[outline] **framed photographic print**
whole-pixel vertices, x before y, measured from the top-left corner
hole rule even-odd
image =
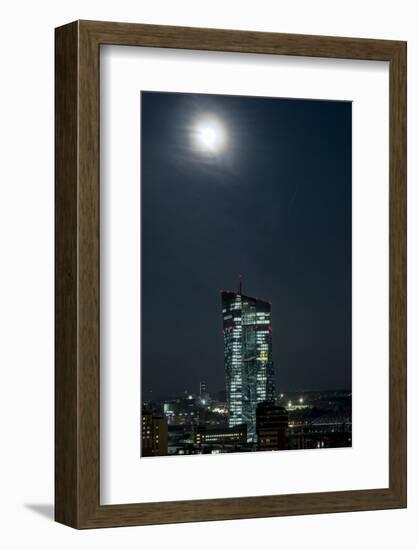
[[[56,30],[56,520],[76,529],[396,508],[406,507],[406,46],[405,42],[84,21],[76,21]]]

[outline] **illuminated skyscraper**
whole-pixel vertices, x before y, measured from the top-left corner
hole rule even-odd
[[[199,394],[200,398],[204,397],[207,393],[207,384],[204,382],[200,382],[199,389]]]
[[[275,397],[274,378],[274,369],[272,357],[272,338],[271,307],[270,302],[243,295],[240,283],[238,292],[222,291],[222,304],[225,366],[226,372],[226,391],[229,410],[229,426],[233,427],[243,423],[247,424],[247,438],[249,442],[256,441],[256,408],[258,403],[266,401],[273,401]]]

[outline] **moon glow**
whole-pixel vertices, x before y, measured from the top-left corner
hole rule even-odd
[[[224,126],[219,119],[213,116],[207,116],[197,121],[194,131],[194,138],[195,144],[198,150],[203,153],[214,154],[221,152],[226,143],[226,131]]]

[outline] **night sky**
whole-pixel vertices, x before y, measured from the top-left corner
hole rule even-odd
[[[188,390],[197,393],[199,381],[206,381],[209,391],[223,390],[225,384],[220,290],[236,290],[240,273],[243,277],[243,294],[272,301],[273,353],[277,392],[351,388],[351,102],[147,92],[141,92],[142,129],[141,143],[142,295],[142,363],[143,398],[169,396]],[[224,148],[212,154],[195,149],[195,130],[199,120],[208,114],[220,122],[227,136]]]

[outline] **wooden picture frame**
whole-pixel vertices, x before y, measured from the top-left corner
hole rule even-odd
[[[401,508],[406,507],[406,42],[394,41],[221,30],[87,21],[77,21],[56,29],[56,251],[55,416],[55,520],[75,528],[92,528],[277,516]],[[99,64],[100,46],[106,44],[281,55],[389,61],[390,99],[389,164],[389,487],[380,489],[167,502],[114,505],[100,505],[99,429],[100,423],[99,280]]]

